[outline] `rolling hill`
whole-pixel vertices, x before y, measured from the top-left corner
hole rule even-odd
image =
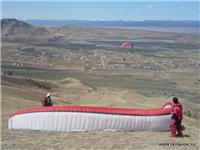
[[[1,32],[2,40],[17,40],[24,39],[22,40],[39,39],[44,38],[50,35],[50,32],[46,29],[43,27],[32,25],[29,24],[15,19],[2,19],[1,22]]]

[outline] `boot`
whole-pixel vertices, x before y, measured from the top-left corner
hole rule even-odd
[[[179,130],[177,136],[179,137],[183,137],[183,134],[181,130]]]

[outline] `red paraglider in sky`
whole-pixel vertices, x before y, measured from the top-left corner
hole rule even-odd
[[[124,42],[123,43],[122,42],[120,46],[122,47],[120,48],[134,48],[134,44],[131,42]]]

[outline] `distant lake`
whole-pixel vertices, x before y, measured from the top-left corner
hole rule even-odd
[[[135,46],[133,47],[141,49],[145,47],[141,46],[141,43],[151,45],[149,48],[155,49],[156,48],[157,50],[158,46],[161,50],[168,50],[170,49],[160,46],[160,45],[164,44],[165,46],[168,45],[173,45],[177,43],[173,40],[163,39],[151,39],[143,38],[139,38],[137,39],[114,39],[96,40],[75,40],[61,39],[57,41],[56,42],[55,40],[56,44],[66,45],[64,46],[71,45],[77,45],[84,46],[82,45],[90,46],[106,48],[120,48],[120,44],[123,42],[133,42]]]

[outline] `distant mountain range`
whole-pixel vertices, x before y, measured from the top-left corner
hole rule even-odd
[[[60,42],[63,46],[66,42],[65,40],[63,45],[63,39],[85,39],[87,43],[87,39],[101,39],[99,40],[106,39],[104,40],[113,39],[136,39],[140,38],[145,39],[158,39],[173,40],[182,47],[187,48],[199,48],[199,35],[198,28],[191,28],[197,30],[195,34],[189,34],[177,33],[171,34],[170,32],[166,34],[165,32],[158,32],[142,30],[135,30],[125,29],[127,30],[116,28],[96,28],[94,27],[108,26],[108,27],[112,26],[120,27],[118,26],[124,27],[123,20],[121,25],[114,22],[107,22],[107,26],[105,21],[101,22],[97,24],[98,21],[88,21],[88,23],[83,21],[75,21],[74,24],[68,24],[71,22],[66,23],[61,26],[55,27],[45,27],[48,25],[39,26],[35,23],[31,23],[27,21],[25,22],[20,20],[7,18],[1,20],[1,39],[6,41],[6,40],[10,41],[19,42],[51,42],[51,43],[55,42],[56,44]],[[200,27],[192,23],[188,23],[184,22],[181,26],[181,24],[177,27],[182,27],[182,30],[188,30],[184,27]],[[148,24],[143,22],[143,26],[144,25],[154,26],[159,25],[158,29],[162,25],[166,27],[162,21],[159,23],[153,22]],[[179,25],[177,24],[171,25],[173,30],[177,30],[178,29],[173,27]],[[81,26],[90,26],[88,27],[79,27]],[[127,24],[128,26],[128,21]],[[168,26],[169,28],[169,23]],[[150,28],[152,27],[147,27]]]
[[[199,28],[200,26],[200,21],[167,21],[169,20],[163,21],[148,20],[144,21],[121,21],[123,20],[116,21],[112,21],[94,20],[40,20],[38,19],[34,20],[23,20],[31,24],[41,25],[56,26],[72,25],[77,26],[84,26],[89,27],[87,26],[100,27],[184,27]]]

